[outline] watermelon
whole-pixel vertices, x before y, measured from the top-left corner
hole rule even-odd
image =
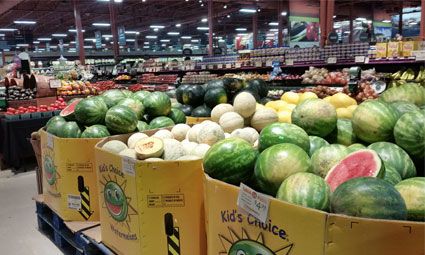
[[[249,80],[247,85],[246,88],[246,89],[254,92],[260,96],[262,98],[266,97],[268,94],[268,88],[266,82],[262,79],[252,79],[254,80]]]
[[[181,110],[186,116],[190,116],[193,110],[192,106],[188,105],[182,105],[180,109],[181,109]]]
[[[311,158],[312,166],[312,172],[324,178],[330,169],[348,154],[347,149],[345,146],[337,144],[327,145],[322,147],[314,152]]]
[[[415,178],[410,178],[402,181],[395,186],[395,187],[401,195],[406,203],[407,211],[407,219],[414,221],[425,221],[425,177],[413,177]]]
[[[142,132],[149,129],[149,124],[145,123],[147,122],[142,121],[138,121],[137,126],[137,130],[140,132]]]
[[[254,176],[258,186],[262,191],[270,195],[275,196],[282,182],[291,175],[298,172],[306,172],[311,170],[311,161],[306,152],[300,147],[296,145],[288,143],[284,143],[280,144],[274,145],[264,150],[259,156],[255,165]]]
[[[309,135],[313,135],[318,136],[323,138],[330,134],[336,127],[337,121],[337,116],[335,108],[329,103],[321,99],[308,99],[297,105],[293,111],[291,117],[293,124],[297,125],[305,130]]]
[[[102,123],[104,122],[106,113],[108,109],[107,105],[102,101],[98,99],[92,98],[87,98],[82,100],[76,105],[74,113],[75,115],[76,120],[80,123],[86,125],[92,125]]]
[[[393,168],[398,171],[402,179],[412,178],[416,176],[416,168],[412,160],[406,152],[401,148],[397,145],[389,142],[379,142],[371,144],[367,147],[377,152],[382,160],[386,166]]]
[[[178,87],[177,86],[176,93],[176,98],[179,103],[184,104],[183,99],[183,92],[191,86],[187,84],[183,84]]]
[[[73,121],[71,121],[64,124],[61,129],[58,133],[58,136],[64,138],[80,138],[81,134],[81,131],[77,123]]]
[[[418,158],[425,158],[425,110],[421,110],[405,113],[396,123],[394,130],[394,137],[397,144],[409,153],[409,154]]]
[[[393,106],[393,107],[397,112],[400,117],[405,113],[413,111],[420,110],[420,108],[415,105],[415,104],[403,101],[395,101],[390,104]]]
[[[133,110],[136,115],[138,119],[141,119],[143,117],[144,113],[144,107],[142,103],[136,99],[130,98],[126,98],[122,100],[116,105],[121,105],[126,106]]]
[[[110,136],[110,134],[106,126],[96,124],[98,125],[93,125],[89,127],[86,128],[81,135],[81,138],[101,138]]]
[[[126,96],[121,90],[117,89],[111,89],[113,90],[108,90],[106,91],[101,95],[105,101],[108,108],[112,108],[111,107],[116,105],[117,103],[126,98]]]
[[[203,104],[205,91],[202,86],[198,85],[191,85],[183,91],[182,96],[183,104],[187,104],[192,106],[195,107],[200,105]]]
[[[352,144],[349,146],[347,148],[348,153],[354,152],[355,151],[363,149],[367,149],[365,148],[367,147],[362,144],[358,143],[353,143],[355,144]]]
[[[201,105],[192,110],[191,116],[196,117],[210,117],[211,115],[211,109],[205,105]]]
[[[149,91],[145,91],[142,90],[138,91],[132,94],[131,98],[138,100],[139,102],[143,102],[143,99],[149,95],[150,93]]]
[[[133,92],[132,92],[128,90],[125,89],[121,90],[124,95],[128,98],[132,98]]]
[[[206,105],[210,108],[214,108],[217,105],[223,103],[227,103],[228,99],[227,98],[227,94],[224,88],[214,88],[207,90],[204,96],[204,101]]]
[[[378,178],[370,177],[361,177],[357,178],[351,179],[339,186],[331,195],[331,201],[330,208],[331,212],[341,214],[358,217],[399,220],[405,220],[407,216],[407,210],[405,202],[399,192],[390,184],[388,182]]]
[[[172,119],[175,124],[184,123],[186,123],[186,116],[184,112],[179,109],[175,108],[172,108],[170,114],[167,116]]]
[[[232,92],[236,92],[240,90],[244,87],[244,83],[243,80],[235,78],[224,78],[223,81],[224,87],[225,87],[227,91]]]
[[[259,151],[262,151],[276,144],[285,143],[289,143],[297,145],[309,154],[310,147],[310,143],[308,135],[303,129],[293,124],[285,123],[274,123],[270,124],[263,129],[261,131],[259,138]]]
[[[377,100],[369,100],[360,104],[356,109],[353,114],[352,120],[352,124],[353,130],[356,136],[365,142],[372,143],[380,141],[387,141],[392,139],[393,135],[393,129],[396,122],[398,118],[398,115],[394,109],[388,104],[384,102]]]
[[[70,99],[67,103],[67,105],[69,105],[76,101],[80,101],[82,99],[80,98],[74,98]]]
[[[320,177],[311,173],[301,172],[292,175],[283,181],[278,190],[276,197],[281,200],[291,203],[307,207],[325,211],[329,211],[330,199],[330,189],[327,183]]]
[[[214,80],[211,80],[207,82],[206,90],[209,90],[215,88],[223,88],[225,89],[223,81],[224,80],[218,79]]]
[[[169,97],[164,93],[162,92],[154,92],[146,96],[143,100],[143,104],[145,108],[145,112],[150,116],[152,117],[163,116],[167,116],[171,111],[171,101]]]
[[[411,83],[407,83],[401,86],[391,88],[385,91],[380,95],[380,99],[386,102],[404,101],[412,103],[419,107],[423,105],[425,105],[425,88],[420,86],[419,84]]]
[[[106,114],[105,121],[107,127],[110,132],[116,134],[122,134],[129,133],[133,132],[137,128],[138,120],[137,116],[132,109],[126,106],[120,105],[116,105],[109,109]]]
[[[216,143],[212,146],[210,148],[205,155],[203,163],[204,171],[213,178],[218,179],[231,184],[239,185],[240,182],[246,182],[252,175],[255,163],[258,153],[252,146],[250,143],[240,138],[227,138]]]
[[[50,118],[46,124],[46,128],[47,127],[53,123],[54,122],[60,121],[65,122],[66,122],[65,118],[60,116],[55,116],[51,118]]]
[[[388,166],[384,164],[385,166],[385,174],[383,179],[392,184],[392,185],[396,185],[398,183],[402,181],[401,177],[397,170],[392,167]]]
[[[67,107],[66,107],[60,112],[60,116],[64,118],[69,121],[71,121],[75,120],[75,115],[74,113],[76,105],[83,99],[80,98],[74,98],[76,99],[72,101],[74,102],[68,103]]]
[[[49,123],[46,127],[46,131],[51,134],[57,136],[59,136],[60,132],[61,132],[63,127],[67,122],[64,120],[57,120]]]
[[[261,104],[264,105],[271,101],[274,101],[270,98],[266,97],[262,98],[259,100],[260,105]]]
[[[175,102],[172,101],[171,107],[174,108],[181,109],[181,108],[183,105],[181,103],[177,102],[173,101]]]
[[[385,174],[385,168],[379,156],[375,151],[368,149],[362,149],[349,154],[345,157],[339,162],[333,166],[327,174],[325,180],[329,185],[332,192],[340,185],[348,180],[353,178],[364,177],[376,177],[383,178]]]
[[[353,132],[353,130],[351,120],[347,119],[338,119],[337,122],[337,127],[327,138],[328,141],[332,143],[336,143],[348,146],[355,143],[357,139],[356,135]]]
[[[172,119],[168,118],[170,117],[161,116],[153,119],[149,124],[149,129],[156,129],[166,127],[174,126],[175,124]]]
[[[310,149],[309,150],[309,156],[311,157],[314,153],[316,151],[322,147],[330,144],[324,139],[320,137],[316,136],[309,136]]]

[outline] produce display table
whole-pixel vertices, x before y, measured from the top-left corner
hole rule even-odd
[[[0,118],[0,154],[2,154],[5,165],[13,167],[18,168],[22,165],[24,159],[35,156],[29,139],[31,137],[31,133],[36,131],[43,127],[51,117],[44,117],[42,118],[31,119],[21,120],[7,120],[4,118]]]

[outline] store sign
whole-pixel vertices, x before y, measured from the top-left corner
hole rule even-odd
[[[51,79],[50,81],[49,79],[49,84],[50,88],[60,88],[61,86],[61,81],[57,79]]]
[[[240,187],[240,191],[238,197],[237,204],[239,209],[244,212],[253,216],[257,219],[263,223],[267,222],[270,200],[268,196],[261,193],[257,192],[241,182]]]
[[[335,32],[331,32],[330,34],[329,32],[328,39],[329,41],[333,43],[339,42],[338,41],[338,34]]]
[[[185,56],[191,56],[193,53],[194,52],[190,49],[189,48],[185,48],[184,50],[183,48],[182,54]]]
[[[118,26],[118,31],[119,45],[123,46],[126,45],[125,29],[124,26],[120,26],[119,28]]]
[[[95,39],[96,49],[101,49],[102,47],[102,36],[100,31],[96,31],[95,34]]]

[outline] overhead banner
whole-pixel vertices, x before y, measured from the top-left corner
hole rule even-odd
[[[63,55],[64,49],[63,39],[61,39],[60,38],[59,43],[60,54]]]
[[[291,47],[297,45],[300,47],[311,47],[319,43],[319,33],[320,27],[319,18],[313,17],[289,16],[290,26],[290,41]]]
[[[46,42],[46,52],[50,52],[50,43],[48,42]]]
[[[96,31],[95,33],[95,37],[96,49],[101,49],[102,47],[102,36],[100,31]]]
[[[126,45],[125,29],[124,26],[120,26],[119,28],[118,26],[118,31],[119,45],[123,46]]]

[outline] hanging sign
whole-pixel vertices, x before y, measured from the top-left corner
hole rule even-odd
[[[102,47],[102,36],[100,31],[96,31],[95,34],[95,43],[96,49],[101,49]]]
[[[120,26],[119,28],[118,26],[118,31],[119,45],[123,46],[126,45],[125,29],[124,26]]]

